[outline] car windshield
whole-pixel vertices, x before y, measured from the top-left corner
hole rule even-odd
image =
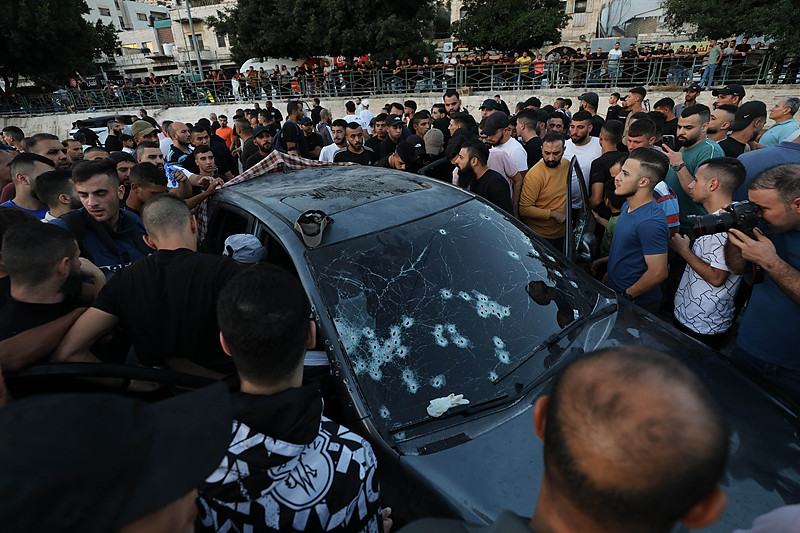
[[[532,358],[530,364],[521,364],[546,341],[574,321],[591,313],[599,294],[571,270],[569,266],[494,209],[476,199],[442,212],[394,228],[308,251],[308,261],[363,394],[378,426],[388,434],[427,419],[429,401],[452,393],[461,394],[474,405],[505,395],[512,397],[538,377],[549,365],[544,356]]]

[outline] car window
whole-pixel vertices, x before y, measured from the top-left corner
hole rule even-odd
[[[508,394],[512,397],[549,367],[543,355],[521,364],[546,341],[576,320],[591,313],[598,296],[595,286],[590,286],[561,259],[496,210],[478,200],[474,200],[431,216],[392,229],[307,251],[307,259],[320,292],[337,329],[338,335],[377,425],[388,434],[427,418],[428,401],[451,393],[462,394],[474,405]]]
[[[221,255],[225,240],[229,235],[244,233],[250,233],[252,218],[239,210],[229,206],[219,205],[210,218],[209,227],[202,251]]]

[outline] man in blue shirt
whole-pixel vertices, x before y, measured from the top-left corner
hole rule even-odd
[[[626,298],[637,303],[653,312],[657,311],[661,298],[660,284],[667,278],[668,272],[667,260],[669,233],[666,216],[663,210],[654,200],[654,188],[667,174],[669,162],[665,154],[650,148],[636,148],[630,155],[615,179],[616,195],[627,198],[617,222],[608,260],[608,286]]]
[[[748,185],[751,180],[762,171],[776,165],[788,163],[800,163],[800,137],[791,142],[785,141],[774,147],[750,151],[744,153],[737,158],[745,165],[746,173],[745,183],[737,190],[733,197],[733,201],[742,201],[748,199]]]
[[[41,220],[48,211],[48,207],[34,194],[36,178],[40,175],[55,168],[54,163],[46,157],[31,153],[24,153],[16,156],[10,164],[10,172],[15,190],[15,197],[3,203],[2,206],[11,206],[29,212]]]
[[[794,116],[800,108],[800,98],[788,96],[778,102],[770,111],[769,118],[776,122],[762,136],[759,140],[759,144],[765,148],[774,147],[786,139],[794,132],[800,128],[800,125],[794,120]]]
[[[766,235],[756,228],[756,240],[735,229],[730,229],[725,251],[726,262],[732,273],[742,274],[752,270],[752,263],[761,266],[766,274],[764,282],[754,285],[752,295],[739,330],[736,347],[730,357],[752,372],[772,383],[791,400],[800,405],[800,295],[800,164],[783,164],[768,169],[757,175],[748,185],[750,200],[759,206],[759,216],[767,231]]]

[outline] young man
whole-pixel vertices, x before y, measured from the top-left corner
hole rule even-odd
[[[225,115],[219,115],[218,119],[219,121],[219,126],[215,132],[219,137],[223,139],[226,145],[229,149],[233,149],[232,144],[234,133],[232,128],[228,126],[228,117]]]
[[[458,168],[459,180],[458,185],[493,203],[510,214],[514,212],[507,182],[503,176],[497,172],[488,168],[489,150],[485,144],[475,139],[467,139],[463,144],[454,162]]]
[[[724,104],[731,104],[736,106],[740,106],[746,94],[745,90],[742,85],[734,83],[730,83],[721,89],[716,89],[712,91],[712,96],[716,97],[714,105],[716,106]]]
[[[375,153],[379,153],[379,145],[388,138],[386,123],[387,117],[387,113],[381,113],[374,117],[371,125],[373,133],[365,143],[365,146],[371,148]],[[346,128],[346,121],[339,119],[339,123],[344,122]],[[342,141],[344,138],[344,130],[342,130]]]
[[[622,111],[622,107],[619,105],[621,93],[615,92],[610,95],[608,100],[609,104],[609,108],[607,110],[606,121],[611,120],[624,120],[624,114]]]
[[[750,143],[754,143],[765,127],[767,114],[766,106],[763,102],[757,101],[751,101],[741,105],[737,110],[733,120],[729,127],[730,133],[727,137],[719,141],[719,145],[728,157],[737,157],[750,150]],[[719,108],[713,112],[715,113],[720,109]]]
[[[136,153],[136,159],[137,163],[148,162],[158,167],[160,171],[165,172],[165,163],[159,147],[154,142],[144,141],[137,146]],[[192,195],[192,185],[189,181],[186,172],[179,171],[177,172],[170,172],[167,176],[167,185],[171,193],[183,199],[188,198]],[[179,165],[184,165],[188,161],[185,157]]]
[[[623,124],[619,120],[605,121],[599,137],[602,155],[591,163],[589,182],[589,207],[605,218],[608,218],[608,213],[603,202],[604,198],[604,188],[606,183],[613,180],[614,176],[610,173],[610,169],[618,159],[620,153],[617,149],[617,145],[621,140],[624,128]]]
[[[542,157],[542,140],[538,135],[538,112],[532,109],[526,108],[519,112],[516,118],[516,127],[517,133],[521,140],[521,143],[527,155],[527,165],[530,170]]]
[[[657,311],[661,298],[660,284],[668,277],[667,257],[669,237],[666,214],[653,198],[653,191],[657,183],[663,180],[669,167],[669,161],[663,153],[651,148],[637,148],[631,152],[620,173],[615,178],[616,194],[628,199],[622,208],[615,230],[614,237],[609,255],[607,281],[608,286],[622,296],[653,312]]]
[[[524,173],[528,172],[527,153],[518,140],[512,137],[509,117],[501,111],[495,111],[484,120],[481,124],[481,133],[486,136],[488,142],[492,149],[505,153],[512,161],[516,165],[519,172]]]
[[[532,230],[559,250],[563,250],[565,231],[567,187],[569,166],[569,161],[563,158],[565,143],[564,137],[557,133],[550,133],[545,136],[542,147],[542,159],[533,166],[525,175],[519,202],[519,218]]]
[[[363,145],[363,132],[359,124],[355,122],[352,122],[347,125],[346,132],[346,136],[348,144],[347,148],[338,150],[334,156],[334,162],[351,162],[368,166],[373,164],[375,160],[375,155],[373,151]]]
[[[125,201],[125,205],[126,209],[140,216],[143,208],[146,202],[155,195],[168,192],[167,183],[167,179],[163,171],[151,163],[145,162],[134,166],[130,173],[131,190]]]
[[[172,122],[167,129],[169,137],[172,141],[168,156],[166,160],[171,163],[180,163],[191,153],[191,133],[187,125],[181,122]]]
[[[570,138],[566,143],[564,158],[570,161],[575,157],[583,177],[584,184],[588,192],[589,182],[592,162],[602,155],[602,148],[598,138],[589,135],[592,124],[592,115],[588,112],[582,109],[574,115],[569,127]],[[574,167],[571,180],[572,204],[572,209],[579,209],[583,207],[583,202],[577,169]]]
[[[323,400],[317,386],[303,386],[305,350],[315,347],[317,325],[310,318],[311,308],[300,281],[275,265],[257,264],[248,268],[229,282],[221,292],[217,306],[218,340],[235,365],[240,383],[238,390],[232,393],[233,425],[230,429],[230,448],[218,467],[200,487],[200,531],[278,531],[301,530],[367,532],[383,531],[376,456],[366,441],[323,415]],[[242,434],[257,446],[242,445]]]
[[[729,104],[722,104],[711,110],[707,133],[709,139],[718,143],[727,138],[729,130],[735,119],[735,116],[738,109],[736,106]],[[727,154],[731,157],[736,157],[738,156]]]
[[[259,126],[253,131],[254,135],[252,136],[253,142],[257,149],[257,152],[250,156],[243,166],[243,170],[248,170],[270,154],[273,150],[274,137],[279,132],[277,127],[274,123],[267,126]]]
[[[36,187],[37,195],[48,207],[48,211],[42,220],[45,222],[49,222],[58,218],[65,213],[81,208],[82,204],[72,179],[72,172],[64,170],[51,170],[40,175],[36,181]]]
[[[304,137],[311,159],[318,159],[323,145],[323,139],[319,134],[315,132],[313,122],[310,117],[304,117],[301,120],[301,129],[302,127]]]
[[[348,148],[346,136],[347,122],[342,119],[337,119],[332,122],[331,129],[334,143],[330,145],[323,147],[320,152],[319,159],[321,161],[333,162],[334,156],[337,151]],[[377,135],[370,138],[365,145],[368,145],[377,139]],[[386,137],[384,129],[384,138]],[[380,118],[381,114],[377,117]],[[384,116],[385,121],[385,113]]]
[[[298,101],[289,101],[287,104],[287,115],[286,122],[281,129],[279,135],[279,146],[288,154],[305,158],[309,158],[310,156],[300,124],[300,122],[304,114],[302,103]]]
[[[47,206],[35,195],[36,178],[40,175],[55,168],[52,160],[43,156],[31,153],[24,153],[16,156],[11,162],[10,171],[16,194],[14,198],[5,202],[1,205],[21,209],[30,213],[39,219],[43,219],[48,210]]]
[[[599,104],[599,96],[593,92],[585,92],[579,98],[579,102],[580,109],[588,112],[591,116],[591,126],[589,135],[593,137],[599,137],[604,121],[598,114],[597,112]]]
[[[710,89],[713,83],[715,72],[719,65],[722,59],[722,50],[715,39],[711,39],[709,44],[707,65],[704,70],[700,82],[699,86],[705,86],[706,89]]]
[[[378,167],[389,168],[406,171],[414,165],[415,159],[415,149],[413,145],[407,141],[401,141],[398,145],[394,153],[387,156],[375,162],[374,166]]]
[[[666,97],[659,100],[654,104],[653,109],[661,113],[664,117],[664,126],[661,131],[661,135],[664,136],[669,135],[674,137],[677,136],[677,126],[678,120],[673,111],[675,104],[674,100],[668,97]]]
[[[676,234],[670,239],[670,247],[686,261],[687,265],[679,284],[674,301],[674,324],[678,329],[719,351],[726,339],[726,335],[734,319],[734,299],[742,277],[730,273],[725,260],[724,250],[728,235],[723,232],[699,237],[692,243],[686,235]],[[724,207],[732,203],[732,195],[744,181],[745,169],[741,162],[731,157],[722,157],[709,160],[700,165],[690,186],[690,193],[693,200],[701,204],[710,213],[721,213]]]
[[[378,146],[378,150],[376,153],[376,158],[381,158],[395,151],[397,145],[402,139],[403,130],[404,126],[401,115],[395,114],[389,114],[386,118],[386,138]]]
[[[683,110],[688,107],[695,105],[698,95],[703,91],[703,87],[697,84],[693,84],[683,90],[686,93],[684,102],[676,104],[673,110],[673,112],[676,117],[680,117]]]

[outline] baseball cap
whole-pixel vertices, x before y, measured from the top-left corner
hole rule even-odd
[[[740,97],[740,98],[744,98],[745,94],[746,94],[743,86],[739,84],[731,83],[722,88],[713,90],[712,93],[713,96],[724,95],[736,95]]]
[[[332,223],[333,219],[327,215],[323,211],[315,210],[309,210],[300,215],[294,224],[294,228],[300,235],[307,247],[315,247],[320,244],[323,236],[324,230],[328,224]]]
[[[231,414],[229,394],[222,383],[151,404],[117,395],[103,394],[50,394],[17,400],[0,409],[0,488],[0,522],[17,532],[60,531],[116,531],[188,494],[218,467],[230,443]]]
[[[253,131],[253,138],[257,137],[260,133],[265,132],[274,137],[277,134],[278,128],[275,124],[271,124],[266,126],[257,126]]]
[[[698,84],[692,84],[683,90],[683,92],[698,92],[698,93],[703,91],[703,87]]]
[[[404,163],[409,164],[413,162],[415,157],[415,148],[413,144],[406,140],[399,143],[395,149],[395,153]]]
[[[313,122],[311,118],[307,116],[305,116],[301,119],[300,124],[303,125],[313,125]]]
[[[399,124],[402,124],[402,119],[399,115],[395,114],[391,114],[387,116],[386,121],[386,127],[390,127],[395,126]]]
[[[750,125],[756,117],[767,117],[767,108],[765,103],[760,101],[751,101],[743,104],[737,109],[734,122],[731,124],[730,129],[734,131],[738,131],[743,129]]]
[[[599,96],[594,92],[587,92],[582,94],[579,98],[579,100],[585,101],[596,109],[599,104]]]
[[[497,110],[497,102],[493,99],[485,99],[479,108],[480,109]]]
[[[482,131],[483,135],[494,135],[498,130],[506,128],[510,125],[509,116],[505,113],[501,111],[497,111],[490,115],[485,119]]]
[[[424,137],[426,153],[430,155],[437,155],[441,153],[441,150],[444,143],[444,136],[442,131],[436,128],[430,128]]]
[[[138,120],[132,124],[131,127],[132,136],[134,137],[137,135],[141,134],[143,135],[148,134],[156,130],[148,121],[144,120]]]
[[[364,99],[363,101],[362,99],[362,106],[367,107],[371,106],[370,105],[370,101],[368,99]]]
[[[266,254],[266,250],[258,239],[254,235],[246,234],[233,234],[226,239],[224,245],[223,255],[228,256],[240,263],[249,264],[253,264],[262,260]]]
[[[407,142],[413,147],[415,151],[415,155],[420,156],[425,154],[425,144],[422,138],[418,135],[411,135],[404,140]]]

